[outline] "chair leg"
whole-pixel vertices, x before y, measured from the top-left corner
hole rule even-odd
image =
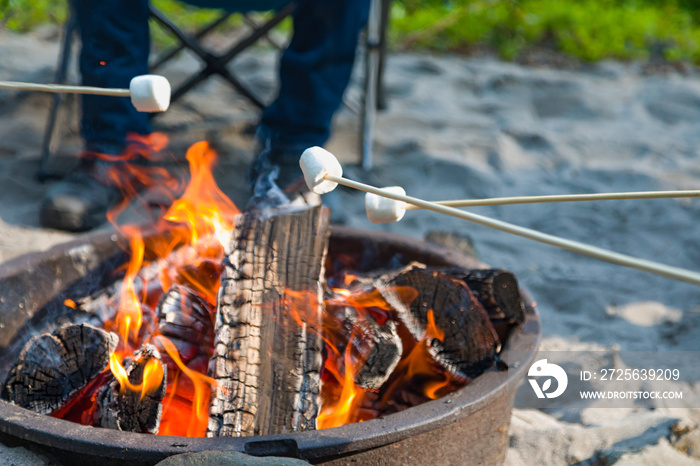
[[[384,73],[386,64],[387,48],[387,34],[391,10],[391,0],[381,0],[381,15],[380,32],[379,47],[380,51],[379,56],[379,67],[377,77],[377,110],[385,110],[387,107],[386,96],[384,84]]]
[[[367,28],[365,72],[365,88],[361,118],[361,144],[362,168],[368,170],[372,168],[373,162],[373,151],[377,104],[377,89],[380,53],[381,0],[372,0]]]
[[[51,145],[54,136],[58,111],[63,99],[62,94],[55,94],[53,97],[42,145],[40,164],[39,168],[36,174],[36,178],[42,182],[48,179],[61,177],[61,175],[51,171],[49,166],[52,154]],[[58,84],[63,84],[66,80],[67,71],[70,61],[72,40],[77,24],[77,20],[74,13],[71,11],[65,25],[63,38],[59,57],[59,61],[55,77],[54,82]]]

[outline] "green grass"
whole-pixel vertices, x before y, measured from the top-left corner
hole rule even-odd
[[[63,0],[54,1],[50,0],[0,0],[0,24],[9,29],[14,31],[25,32],[39,25],[47,23],[61,23],[65,21],[66,13],[66,6],[67,2]]]
[[[605,58],[630,59],[646,59],[653,55],[672,60],[687,60],[700,64],[700,24],[698,12],[700,1],[622,0],[464,0],[460,1],[420,0],[404,0],[393,5],[392,40],[399,48],[412,49],[416,48],[440,51],[467,51],[477,46],[486,46],[498,51],[503,58],[512,59],[521,51],[529,47],[543,46],[586,60],[593,61]]]
[[[392,10],[391,43],[394,48],[405,50],[431,50],[441,52],[468,52],[477,47],[486,47],[495,50],[505,59],[513,59],[522,51],[534,47],[546,47],[589,61],[611,58],[627,60],[645,60],[652,56],[675,60],[683,60],[700,64],[700,0],[407,0],[394,0]],[[60,23],[66,19],[66,0],[0,0],[0,25],[15,31],[27,31],[44,23]],[[216,16],[215,12],[185,6],[175,0],[155,0],[157,5],[180,24],[204,24]],[[155,32],[154,37],[159,45],[168,42],[163,32]]]

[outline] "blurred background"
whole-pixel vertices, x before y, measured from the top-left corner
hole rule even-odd
[[[585,61],[592,61],[608,58],[627,60],[659,59],[698,62],[700,58],[700,0],[480,0],[395,0],[392,5],[390,32],[392,50],[425,50],[471,54],[494,52],[506,60],[531,61],[533,52],[544,51],[560,52]],[[38,26],[48,24],[63,24],[66,14],[66,0],[0,0],[0,27],[17,32],[26,32]],[[157,0],[153,3],[181,24],[199,25],[210,21],[217,13],[187,6],[172,0]],[[156,33],[155,42],[163,46],[167,38]],[[220,26],[230,31],[231,23]]]

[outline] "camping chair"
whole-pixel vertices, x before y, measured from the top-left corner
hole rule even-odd
[[[193,34],[185,33],[154,6],[150,6],[151,17],[176,37],[180,44],[153,59],[150,69],[154,71],[185,49],[192,51],[203,63],[204,67],[172,91],[171,102],[175,102],[195,86],[213,75],[221,76],[238,92],[261,110],[266,104],[227,68],[227,64],[243,51],[267,36],[268,32],[292,13],[294,3],[289,0],[236,0],[236,13],[243,14],[244,21],[250,28],[250,32],[223,53],[215,53],[203,47],[200,41],[204,36],[226,21],[234,13],[224,8],[232,2],[225,0],[186,0],[186,2],[201,7],[222,9],[221,15],[214,21]],[[383,106],[383,94],[380,86],[382,77],[386,47],[385,35],[387,27],[390,0],[373,0],[365,36],[364,95],[360,109],[346,102],[346,106],[355,113],[360,115],[360,145],[363,169],[371,169],[376,109]],[[37,176],[40,180],[61,176],[52,172],[49,167],[52,150],[52,140],[56,131],[56,123],[62,95],[55,95],[50,111],[42,147],[41,161]],[[72,12],[66,23],[55,79],[55,83],[65,83],[70,60],[71,46],[77,22]],[[247,13],[261,10],[275,10],[272,18],[261,24]]]

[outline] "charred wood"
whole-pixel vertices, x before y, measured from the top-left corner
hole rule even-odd
[[[59,407],[74,393],[78,391],[107,367],[111,353],[115,350],[118,343],[118,335],[84,324],[70,324],[61,327],[51,334],[40,335],[29,341],[21,352],[16,363],[11,369],[4,384],[2,398],[20,406],[46,415]]]
[[[429,335],[429,312],[433,315],[434,325],[439,333],[444,333],[443,337],[431,336],[428,342],[428,351],[437,362],[453,375],[466,379],[474,377],[493,365],[500,347],[499,339],[486,312],[464,283],[436,270],[427,269],[419,264],[413,264],[396,273],[387,275],[377,280],[376,286],[387,302],[397,310],[397,317],[417,342]],[[409,303],[404,302],[394,287],[411,287],[418,291],[418,297]]]
[[[209,436],[241,436],[275,434],[314,429],[319,403],[318,397],[320,386],[319,374],[322,362],[322,341],[306,322],[319,322],[323,306],[321,287],[330,232],[327,209],[319,207],[301,209],[282,209],[265,213],[253,211],[238,216],[222,279],[217,308],[215,350],[208,371],[218,382],[210,407]],[[305,306],[293,309],[286,297],[287,291],[306,294]]]
[[[96,414],[98,426],[123,431],[157,434],[159,428],[162,411],[161,401],[165,395],[166,389],[167,370],[161,361],[159,351],[152,345],[146,344],[130,358],[125,359],[124,364],[125,373],[131,387],[122,385],[115,377],[99,391],[97,397],[98,409]],[[162,372],[151,374],[159,382],[150,387],[146,384],[144,375],[150,361],[155,361]]]
[[[213,352],[214,332],[214,306],[193,290],[185,286],[175,284],[161,298],[156,308],[158,325],[158,332],[169,339],[176,347],[182,361],[192,369],[205,373]],[[176,371],[177,367],[167,354],[163,352],[163,359],[171,371]]]
[[[223,267],[219,260],[200,257],[195,249],[190,247],[184,247],[173,252],[166,258],[159,261],[159,279],[158,283],[163,284],[166,288],[170,285],[177,284],[185,286],[199,293],[201,297],[210,302],[213,307],[216,303],[216,293]]]
[[[381,326],[369,312],[358,313],[355,308],[347,307],[343,311],[343,325],[345,334],[350,336],[351,354],[359,360],[359,368],[354,375],[354,381],[356,385],[362,388],[376,391],[387,381],[401,358],[403,346],[397,331],[395,321],[387,320],[385,324]]]
[[[508,271],[499,269],[476,269],[472,270],[454,269],[447,269],[445,273],[464,282],[479,301],[487,312],[492,321],[504,322],[510,324],[518,324],[523,322],[525,318],[525,307],[515,275]]]

